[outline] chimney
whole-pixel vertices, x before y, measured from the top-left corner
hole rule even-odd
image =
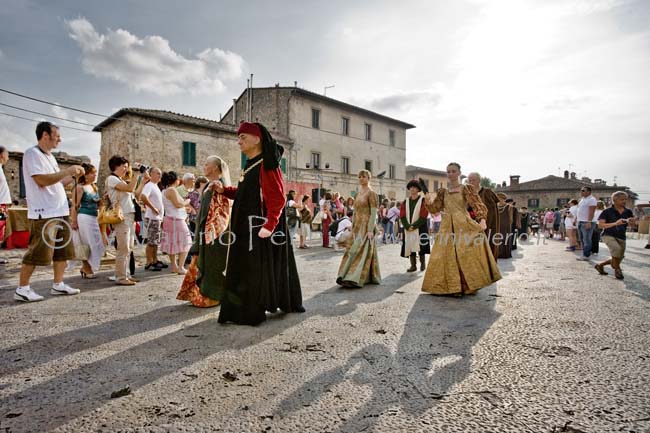
[[[519,185],[519,183],[520,175],[511,175],[510,178],[510,186],[511,188],[518,187]]]
[[[576,178],[576,174],[575,172],[571,172],[570,175],[570,179],[571,179],[575,180]]]
[[[570,171],[566,170],[564,172],[564,178],[567,179],[569,178],[569,172]]]
[[[237,99],[233,99],[233,109],[232,111],[233,115],[232,124],[237,125]]]

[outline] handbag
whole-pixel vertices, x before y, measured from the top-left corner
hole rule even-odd
[[[322,210],[319,210],[315,217],[312,219],[311,223],[315,225],[320,225],[322,222],[323,217],[324,213]]]
[[[105,204],[99,207],[98,212],[98,217],[97,217],[99,225],[116,225],[122,223],[124,220],[124,215],[121,206],[119,202],[119,196],[120,192],[116,190],[116,203],[114,203],[109,207]]]
[[[78,230],[72,230],[72,242],[74,247],[75,255],[74,260],[85,261],[89,260],[90,252],[90,247],[82,243],[80,237]]]

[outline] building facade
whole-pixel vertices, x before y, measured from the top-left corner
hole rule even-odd
[[[263,123],[273,134],[278,133],[289,138],[293,144],[287,159],[287,181],[299,186],[316,185],[328,190],[337,191],[346,197],[355,195],[358,187],[358,171],[366,168],[373,174],[372,185],[377,192],[390,198],[402,197],[405,179],[406,131],[415,126],[399,120],[296,87],[276,87],[246,89],[222,118],[221,122],[237,125],[242,121],[247,120]]]
[[[9,188],[12,200],[17,201],[19,205],[26,206],[25,195],[25,189],[22,166],[23,156],[23,152],[9,151],[9,161],[2,166]],[[60,169],[65,169],[72,165],[79,165],[83,163],[90,163],[90,159],[86,156],[71,156],[64,152],[51,152],[56,159]]]
[[[164,171],[174,170],[180,175],[189,172],[199,175],[203,173],[203,164],[208,156],[217,155],[226,161],[229,166],[234,183],[239,176],[243,162],[242,154],[239,149],[236,126],[167,111],[132,108],[124,108],[105,120],[93,129],[101,133],[100,165],[98,175],[98,186],[103,190],[105,180],[109,173],[108,160],[114,155],[123,155],[134,165],[141,164],[158,167]],[[291,141],[276,133],[275,138],[284,146],[287,152],[291,152]],[[286,158],[283,158],[282,165],[286,172]]]
[[[520,175],[511,175],[509,186],[505,182],[497,186],[496,192],[503,192],[515,200],[518,206],[526,206],[530,209],[535,210],[549,208],[562,207],[572,199],[580,199],[580,189],[584,186],[592,187],[592,195],[598,199],[604,201],[607,205],[611,204],[611,194],[617,191],[624,191],[628,193],[627,207],[633,208],[638,196],[626,186],[608,185],[603,179],[596,179],[592,181],[589,177],[576,178],[576,174],[565,171],[563,177],[551,175],[538,179],[520,183]]]
[[[430,192],[435,192],[442,188],[446,188],[448,185],[448,180],[446,171],[436,170],[418,166],[408,165],[406,168],[407,181],[413,179],[418,179],[422,178],[425,182],[427,187]],[[462,175],[461,180],[466,177]]]

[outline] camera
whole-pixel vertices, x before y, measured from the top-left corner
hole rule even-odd
[[[149,171],[150,169],[150,167],[144,164],[136,164],[140,173],[143,174]]]

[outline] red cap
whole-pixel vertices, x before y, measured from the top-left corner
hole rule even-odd
[[[246,122],[241,122],[237,132],[237,135],[244,133],[256,136],[262,139],[262,133],[258,125],[254,123]]]

